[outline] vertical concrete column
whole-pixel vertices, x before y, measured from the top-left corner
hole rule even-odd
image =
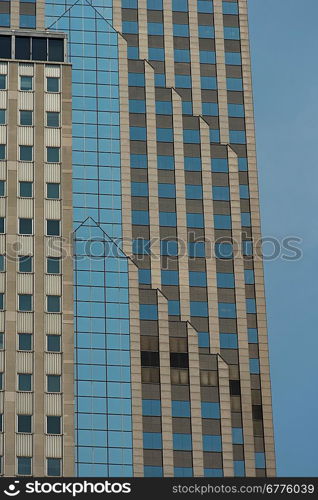
[[[229,368],[219,354],[217,358],[218,368],[218,377],[219,387],[220,403],[221,425],[222,446],[223,460],[224,477],[233,477],[234,473],[233,462],[232,424],[231,423],[231,403],[229,387]]]

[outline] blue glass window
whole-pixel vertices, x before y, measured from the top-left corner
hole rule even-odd
[[[172,0],[172,10],[175,11],[187,12],[188,10],[188,0]]]
[[[209,333],[207,332],[198,332],[198,339],[199,347],[202,348],[209,347],[210,343]]]
[[[174,467],[174,477],[193,477],[193,469],[190,467]]]
[[[214,26],[203,25],[199,25],[198,27],[199,37],[202,38],[214,38],[215,34],[214,30]]]
[[[160,400],[152,399],[143,399],[142,402],[142,412],[144,416],[160,416],[161,414],[161,404]]]
[[[190,75],[186,75],[176,74],[175,77],[175,84],[177,88],[191,88],[192,86],[192,80]]]
[[[216,60],[216,56],[214,51],[200,50],[200,63],[205,64],[215,64]]]
[[[163,23],[155,22],[149,22],[148,25],[148,34],[151,35],[163,35]]]
[[[30,374],[18,374],[18,390],[21,391],[25,391],[30,392],[32,389],[32,375]]]
[[[172,102],[170,101],[156,101],[156,114],[172,115]]]
[[[251,227],[251,216],[250,212],[242,212],[241,215],[241,220],[242,226],[249,227]]]
[[[251,343],[258,343],[258,332],[256,328],[248,328],[248,342]]]
[[[18,297],[18,310],[21,311],[32,311],[32,295],[30,294],[19,294]]]
[[[161,255],[173,256],[177,256],[178,254],[178,242],[173,240],[161,240],[160,245],[160,249]]]
[[[215,254],[216,258],[224,259],[227,258],[232,258],[233,256],[233,248],[231,243],[229,243],[223,242],[225,243],[219,243],[215,244]]]
[[[243,444],[243,429],[241,428],[232,428],[232,436],[233,444]]]
[[[245,476],[245,466],[244,461],[240,460],[236,461],[234,461],[234,476],[237,477],[241,477]]]
[[[163,468],[159,466],[144,466],[144,477],[163,477]]]
[[[222,451],[222,447],[221,436],[213,435],[203,435],[203,451],[210,452],[220,452]]]
[[[245,256],[249,256],[253,255],[253,244],[252,240],[244,240],[242,241],[242,245],[243,255]]]
[[[122,0],[122,8],[138,9],[138,0]]]
[[[247,158],[241,157],[242,158],[238,158],[239,171],[248,171],[248,165]]]
[[[134,254],[141,255],[150,255],[151,251],[150,250],[151,245],[149,240],[141,238],[137,239],[132,241],[132,250]]]
[[[217,88],[216,76],[201,76],[201,88],[204,90],[216,90]]]
[[[162,0],[147,0],[147,9],[152,10],[162,10],[163,8],[163,4]]]
[[[138,22],[134,21],[123,21],[122,24],[122,31],[123,33],[134,34],[138,34]]]
[[[254,271],[252,270],[246,269],[248,270],[244,270],[245,283],[248,284],[254,284],[255,281],[254,276]]]
[[[246,305],[247,313],[255,314],[256,312],[256,303],[255,299],[249,298],[247,299],[246,300]]]
[[[149,212],[145,210],[133,210],[132,213],[132,224],[141,225],[149,225]]]
[[[128,59],[139,59],[139,48],[134,46],[129,46],[128,45],[127,50]]]
[[[164,48],[150,47],[149,46],[148,52],[149,60],[164,61],[165,57],[165,55]]]
[[[142,284],[151,284],[151,273],[150,269],[139,269],[138,271],[138,275],[139,283]]]
[[[256,468],[260,468],[263,469],[266,467],[265,462],[265,453],[263,452],[256,452],[255,455],[255,464]]]
[[[61,311],[61,297],[57,295],[47,295],[47,312],[57,313]]]
[[[146,127],[139,127],[131,126],[130,129],[130,140],[141,141],[146,141],[147,137],[147,132]]]
[[[253,374],[259,374],[260,372],[260,368],[259,359],[257,358],[251,358],[249,359],[250,373]]]
[[[146,111],[146,104],[144,100],[134,100],[130,99],[129,102],[129,112],[132,113],[145,113]]]
[[[173,142],[173,129],[171,128],[157,128],[156,131],[157,137],[157,141],[160,142]]]
[[[249,197],[249,189],[248,185],[245,184],[241,184],[240,187],[240,198],[243,199],[248,199]]]
[[[166,83],[165,74],[155,73],[155,86],[160,87],[165,87],[166,85]]]
[[[246,135],[245,131],[239,130],[230,130],[230,141],[231,143],[240,144],[245,144],[246,142]]]
[[[180,301],[174,300],[169,300],[168,303],[168,314],[171,315],[179,316],[180,314]]]
[[[174,49],[174,56],[175,62],[190,62],[190,50],[188,49]]]
[[[211,129],[210,127],[210,142],[216,142],[216,143],[220,142],[220,133],[219,129]]]
[[[147,197],[148,195],[148,183],[144,182],[132,182],[131,185],[131,192],[132,196],[141,197]]]
[[[0,26],[3,27],[10,27],[10,14],[8,13],[1,13],[0,16]]]
[[[202,186],[200,185],[191,185],[187,184],[185,187],[186,193],[186,199],[202,199],[203,197],[203,193]]]
[[[130,163],[132,168],[147,168],[147,155],[139,154],[131,154],[130,157]]]
[[[177,219],[176,214],[175,212],[159,212],[159,224],[162,226],[171,227],[175,227],[177,223]]]
[[[214,224],[216,229],[231,229],[231,216],[227,215],[221,215],[215,214],[214,217]]]
[[[31,146],[19,146],[20,155],[19,156],[20,161],[32,161],[33,159],[33,147]],[[60,148],[56,148],[54,149],[58,149]],[[47,149],[49,149],[48,147]]]
[[[30,457],[17,457],[17,471],[18,475],[22,475],[23,476],[27,475],[31,475],[32,471],[32,458]]]
[[[223,1],[223,14],[229,14],[234,15],[238,14],[238,4],[233,2],[231,2]]]
[[[235,286],[234,274],[232,273],[217,273],[217,286],[220,288],[234,288]]]
[[[223,469],[217,468],[205,468],[204,471],[204,477],[223,477]]]
[[[240,29],[237,27],[224,27],[224,38],[226,39],[239,40],[240,38]]]
[[[32,15],[22,15],[24,14],[20,15],[20,28],[35,28],[36,26],[36,16]]]
[[[172,416],[175,417],[189,417],[191,416],[190,407],[190,402],[188,401],[183,401],[173,400],[172,403]]]
[[[33,196],[33,184],[32,182],[24,181],[20,181],[19,184],[19,196],[21,197],[28,198],[32,198]]]
[[[229,187],[225,186],[213,186],[212,191],[213,195],[213,199],[219,201],[229,201],[230,199],[230,192]]]
[[[6,89],[7,82],[7,78],[6,74],[0,74],[0,90],[2,90]]]
[[[220,172],[227,173],[228,171],[228,160],[225,158],[213,158],[211,161],[211,168],[213,172]]]
[[[202,167],[201,162],[201,158],[199,157],[184,157],[184,167],[186,171],[201,171]]]
[[[165,285],[178,285],[179,283],[179,275],[178,271],[168,270],[162,270],[161,272],[161,276],[162,284]]]
[[[153,304],[140,304],[140,319],[143,320],[157,320],[158,318],[158,312],[157,305]]]
[[[47,147],[47,162],[52,163],[56,163],[60,162],[60,148],[58,147]]]
[[[194,317],[208,317],[208,304],[207,302],[199,301],[190,301],[190,315]]]
[[[218,104],[213,102],[203,102],[202,105],[202,111],[204,115],[211,116],[218,116],[219,113]]]
[[[47,458],[47,475],[50,476],[59,477],[61,474],[61,459],[57,458]]]
[[[158,169],[165,170],[174,170],[174,157],[172,156],[158,155],[157,158],[157,163]]]
[[[225,63],[229,65],[241,65],[241,56],[240,52],[225,52]]]
[[[245,117],[244,106],[243,104],[228,104],[228,113],[230,117]]]
[[[206,272],[194,271],[190,271],[189,274],[189,282],[190,286],[205,287],[207,286],[207,279]]]
[[[218,306],[219,317],[222,318],[236,318],[236,307],[234,303],[219,303]]]
[[[227,78],[227,90],[232,91],[243,91],[243,80],[240,78]]]
[[[191,214],[187,214],[187,225],[188,227],[192,227],[203,228],[204,226],[204,219],[203,214],[197,214],[189,213]]]
[[[202,402],[201,407],[202,418],[220,419],[220,407],[219,403],[213,402]]]
[[[173,24],[173,35],[177,37],[189,37],[189,25],[187,24]]]
[[[143,447],[146,449],[161,449],[162,447],[162,435],[161,433],[149,432],[144,432],[143,435]]]
[[[179,433],[174,433],[173,436],[173,449],[176,450],[181,450],[185,451],[193,449],[192,448],[192,438],[191,434]]]
[[[128,85],[131,86],[139,86],[144,87],[145,85],[145,75],[142,73],[129,73],[128,76]]]
[[[220,347],[223,349],[237,349],[238,347],[238,341],[237,334],[225,333],[220,333]]]
[[[189,257],[194,257],[196,258],[201,257],[205,257],[205,242],[199,241],[195,242],[189,242],[188,245],[188,251]]]
[[[192,101],[184,101],[183,99],[182,104],[182,113],[185,115],[192,115],[193,113],[193,108]]]
[[[189,129],[185,129],[183,130],[183,134],[184,142],[187,143],[200,143],[200,132],[199,130]]]
[[[197,2],[198,8],[198,12],[201,13],[213,13],[213,4],[212,0],[198,0],[198,4]]]

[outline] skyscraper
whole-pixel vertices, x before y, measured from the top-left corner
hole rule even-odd
[[[274,476],[275,467],[262,260],[260,254],[260,227],[246,0],[13,0],[0,2],[0,258],[1,272],[0,351],[2,433],[0,437],[1,471],[4,475],[65,476]]]

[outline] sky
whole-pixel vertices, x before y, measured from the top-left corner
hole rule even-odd
[[[318,36],[317,28],[318,10],[318,0],[248,0],[249,6],[253,80],[262,227],[263,236],[281,239],[291,236],[301,238],[302,256],[296,260],[270,259],[265,261],[265,280],[267,304],[275,436],[278,476],[318,476],[318,267],[317,263],[318,233],[318,163],[316,151],[318,146]],[[270,248],[265,244],[264,249],[268,254]]]

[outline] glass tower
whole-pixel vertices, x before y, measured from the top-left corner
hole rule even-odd
[[[275,476],[275,466],[260,227],[246,0],[74,0],[0,1],[0,260],[1,270],[0,353],[2,425],[0,439],[1,471],[4,475],[183,477]]]

